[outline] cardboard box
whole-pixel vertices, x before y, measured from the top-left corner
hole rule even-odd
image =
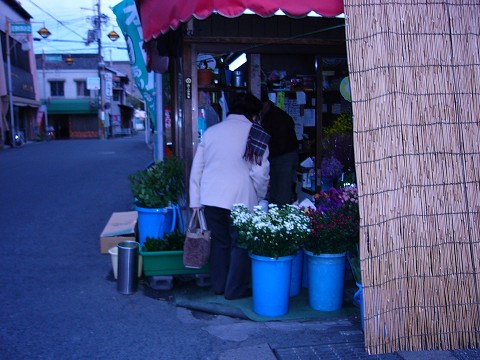
[[[123,241],[129,241],[127,240],[137,241],[137,229],[138,211],[131,211],[129,212],[114,212],[111,216],[100,236],[100,252],[103,254],[108,254],[108,250]]]

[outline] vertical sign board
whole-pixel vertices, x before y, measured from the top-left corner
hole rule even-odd
[[[113,86],[112,81],[112,74],[107,72],[106,74],[105,72],[105,94],[107,97],[111,97],[113,96],[113,92],[112,90]]]

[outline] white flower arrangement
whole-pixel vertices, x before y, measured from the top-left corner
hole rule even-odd
[[[261,206],[255,206],[252,214],[244,204],[234,204],[231,214],[234,226],[238,232],[238,243],[256,255],[277,258],[296,254],[311,230],[309,218],[306,216],[305,211],[293,205],[286,205],[280,208],[274,204],[270,204],[267,212],[263,211]]]

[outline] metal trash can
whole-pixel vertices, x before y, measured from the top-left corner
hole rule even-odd
[[[131,294],[137,292],[138,278],[138,265],[139,243],[134,241],[125,241],[117,244],[118,252],[118,261],[117,290],[123,294]]]

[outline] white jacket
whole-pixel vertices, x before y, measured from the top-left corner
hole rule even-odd
[[[269,179],[269,173],[270,165],[268,159],[269,152],[268,147],[263,156],[262,165],[253,164],[243,159],[247,140],[252,123],[244,115],[230,114],[225,121],[209,127],[203,135],[202,142],[198,147],[192,165],[190,179],[190,207],[212,206],[231,210],[234,204],[243,203],[251,210],[266,196]]]

